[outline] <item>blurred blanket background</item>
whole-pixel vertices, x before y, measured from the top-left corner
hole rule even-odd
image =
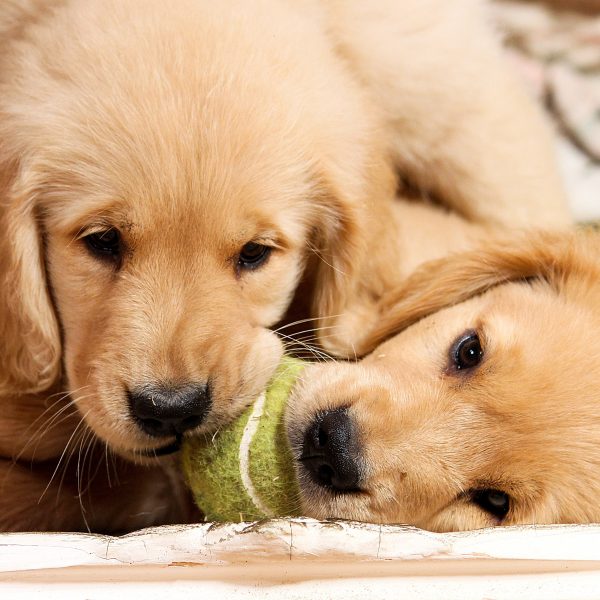
[[[557,134],[557,148],[564,179],[575,216],[580,221],[600,221],[600,0],[549,0],[543,1],[495,0],[493,7],[494,17],[505,37],[511,56],[532,92],[543,106]]]

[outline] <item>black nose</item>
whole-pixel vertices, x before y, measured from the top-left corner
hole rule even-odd
[[[205,384],[192,383],[179,386],[160,385],[144,386],[135,389],[129,393],[131,411],[142,430],[154,437],[178,436],[184,432],[197,426],[201,423],[210,409],[211,399],[209,387]]]
[[[360,479],[359,458],[359,447],[352,420],[348,413],[347,409],[339,409],[319,414],[305,432],[302,453],[300,460],[314,481],[319,485],[339,491],[358,491]]]

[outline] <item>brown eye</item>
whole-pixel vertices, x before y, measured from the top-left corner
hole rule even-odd
[[[272,248],[255,242],[249,242],[242,247],[239,255],[237,264],[239,269],[250,270],[256,269],[265,263],[271,254]]]
[[[483,357],[483,352],[478,335],[475,331],[468,331],[460,337],[458,341],[455,343],[452,355],[454,365],[457,370],[472,369],[480,363]]]
[[[121,254],[121,246],[122,246],[120,233],[116,229],[112,228],[104,231],[97,232],[84,237],[83,239],[90,252],[96,257],[104,259],[119,259]]]
[[[509,495],[499,490],[493,489],[484,489],[482,490],[475,490],[472,494],[472,501],[481,508],[490,514],[501,520],[505,518],[510,509],[510,499]]]

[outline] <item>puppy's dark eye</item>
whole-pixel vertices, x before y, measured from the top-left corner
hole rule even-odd
[[[251,270],[258,268],[266,262],[271,254],[272,248],[255,242],[249,242],[243,246],[238,257],[238,269]]]
[[[84,241],[89,250],[96,256],[100,258],[119,259],[121,252],[121,237],[119,232],[115,228],[109,229],[88,235],[83,238]]]
[[[483,352],[478,334],[474,331],[468,331],[460,337],[454,345],[452,353],[452,357],[455,368],[459,370],[470,369],[478,365],[481,361],[483,357]]]
[[[505,518],[510,509],[510,499],[509,495],[501,491],[494,489],[485,489],[483,490],[477,490],[473,492],[472,501],[481,508],[493,516],[501,520]]]

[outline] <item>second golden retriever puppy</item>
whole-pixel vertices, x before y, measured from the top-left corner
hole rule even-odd
[[[425,265],[382,302],[379,326],[357,346],[357,352],[370,353],[361,363],[317,365],[307,369],[289,407],[287,423],[298,466],[303,513],[320,518],[336,517],[378,522],[407,523],[435,531],[471,529],[493,525],[597,522],[600,518],[597,499],[600,488],[600,404],[597,399],[600,376],[600,236],[596,233],[558,236],[539,234],[462,253]]]
[[[81,494],[81,469],[56,475],[63,460],[89,446],[82,463],[107,449],[130,461],[176,452],[182,435],[189,431],[211,431],[238,413],[264,386],[279,361],[283,345],[270,328],[282,318],[299,288],[306,294],[307,314],[339,324],[338,335],[323,341],[332,350],[346,353],[361,330],[362,303],[378,298],[396,277],[384,239],[396,184],[396,171],[473,221],[523,225],[536,220],[557,227],[568,221],[545,130],[537,114],[508,73],[476,1],[413,1],[203,0],[7,0],[0,7],[0,457],[0,529],[121,528],[128,517],[131,528],[177,518],[170,509],[149,509],[125,493],[92,494],[123,506],[120,523],[77,515]],[[38,510],[39,499],[60,497],[59,510]],[[169,485],[146,476],[145,485],[154,492]]]

